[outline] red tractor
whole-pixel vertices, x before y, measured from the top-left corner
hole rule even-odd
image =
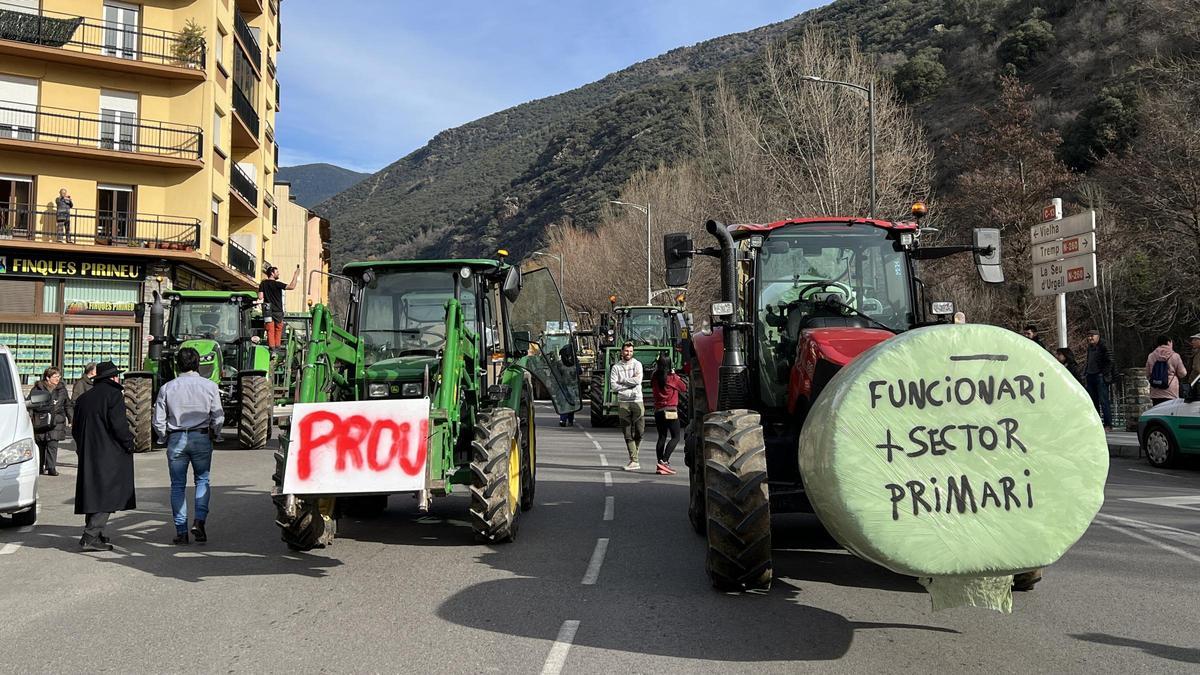
[[[691,421],[685,432],[685,458],[690,471],[689,520],[696,531],[708,538],[707,570],[714,586],[725,591],[767,588],[772,580],[771,511],[811,511],[798,462],[797,443],[808,412],[837,371],[870,348],[903,331],[946,319],[954,311],[951,303],[927,303],[917,273],[917,261],[972,252],[982,278],[989,283],[1002,282],[999,230],[976,229],[973,245],[921,246],[918,222],[826,217],[728,226],[709,220],[706,227],[718,246],[695,250],[689,234],[668,234],[664,240],[668,287],[686,286],[694,254],[719,258],[721,266],[721,299],[712,305],[713,331],[691,335]],[[923,205],[916,205],[913,216],[924,215]]]

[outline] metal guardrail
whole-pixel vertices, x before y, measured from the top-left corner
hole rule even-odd
[[[131,120],[101,111],[96,113],[0,101],[0,138],[52,143],[195,160],[202,159],[202,131],[199,127],[138,118]]]
[[[252,178],[245,174],[235,162],[231,164],[232,170],[230,176],[230,184],[231,188],[256,209],[258,208],[258,189],[256,184]]]
[[[256,257],[249,251],[232,239],[227,242],[228,246],[228,262],[229,266],[238,271],[253,279],[256,277]]]
[[[171,250],[199,250],[201,225],[198,219],[141,213],[108,212],[74,208],[70,209],[65,228],[59,223],[56,209],[38,209],[28,206],[0,208],[0,239],[21,239],[34,241],[90,244]]]
[[[203,37],[186,35],[169,31],[144,28],[97,19],[42,10],[34,11],[10,3],[0,2],[0,40],[8,40],[84,53],[141,61],[199,70],[204,70],[206,46]]]
[[[251,63],[257,71],[261,67],[261,48],[257,39],[239,10],[235,10],[234,15],[234,20],[235,32],[248,54]]]
[[[233,107],[235,112],[247,127],[253,136],[257,139],[259,134],[259,117],[253,105],[249,99],[236,84],[232,87],[233,95]]]

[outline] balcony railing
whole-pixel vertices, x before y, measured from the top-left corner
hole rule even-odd
[[[234,162],[231,166],[232,170],[230,176],[230,187],[236,192],[253,207],[257,210],[258,198],[258,189],[254,180],[250,177]]]
[[[30,206],[0,207],[0,239],[19,239],[35,241],[117,246],[169,250],[198,250],[200,242],[200,221],[195,219],[140,213],[71,209],[65,225],[59,222],[56,209],[38,209]]]
[[[228,241],[229,250],[228,253],[228,263],[230,267],[252,278],[256,278],[256,257],[249,251],[232,239]]]
[[[201,70],[205,69],[205,39],[168,31],[144,28],[133,25],[42,10],[37,11],[0,1],[0,39],[85,53]]]
[[[234,11],[234,21],[235,31],[241,43],[245,48],[251,63],[257,71],[261,66],[261,49],[257,39],[242,15],[240,11]]]
[[[11,139],[62,144],[83,147],[194,160],[201,159],[202,131],[199,127],[122,116],[113,110],[95,113],[0,101],[0,139]]]
[[[257,139],[259,132],[259,117],[252,103],[242,92],[240,88],[236,85],[232,87],[233,95],[233,107],[235,112],[239,117],[253,136]]]

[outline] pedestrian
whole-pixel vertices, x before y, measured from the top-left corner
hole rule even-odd
[[[73,201],[66,188],[59,189],[59,195],[55,200],[55,216],[58,236],[65,239],[68,243],[73,242],[70,230],[70,214],[73,207]]]
[[[284,327],[285,310],[283,295],[283,290],[292,290],[296,287],[300,272],[300,265],[297,265],[290,283],[285,284],[279,280],[279,267],[269,266],[265,271],[266,278],[259,284],[258,299],[262,306],[263,319],[267,334],[268,347],[275,348],[281,346]]]
[[[562,364],[567,372],[569,377],[574,378],[577,382],[581,371],[575,355],[574,337],[571,337],[563,348],[559,350],[559,357]],[[564,413],[560,413],[560,418],[559,423],[560,427],[574,426],[575,418],[575,412],[572,411]]]
[[[639,448],[645,430],[643,394],[642,390],[643,368],[641,362],[634,358],[634,344],[627,340],[622,346],[620,360],[612,365],[609,376],[610,389],[616,393],[618,405],[618,418],[626,444],[630,462],[622,468],[626,471],[634,471],[641,468],[638,462]]]
[[[85,393],[92,388],[96,369],[96,363],[90,362],[85,365],[82,375],[73,384],[71,392],[71,401],[75,403]]]
[[[176,357],[177,377],[163,385],[155,403],[152,422],[155,432],[167,447],[168,468],[171,482],[170,499],[176,533],[173,544],[188,545],[186,487],[188,466],[192,469],[195,492],[194,522],[190,532],[199,544],[208,541],[205,526],[209,511],[209,481],[213,448],[212,438],[220,436],[224,420],[219,387],[214,381],[198,376],[200,355],[194,348],[186,347],[179,350]]]
[[[1024,336],[1031,340],[1041,348],[1045,350],[1045,345],[1039,336],[1039,332],[1036,326],[1031,324],[1027,324],[1022,332]]]
[[[1192,349],[1191,366],[1187,376],[1188,380],[1193,380],[1200,375],[1200,333],[1192,335],[1189,339],[1190,345]]]
[[[43,377],[33,385],[31,392],[47,392],[51,397],[51,403],[44,409],[50,415],[50,426],[41,431],[35,431],[34,438],[39,449],[40,465],[40,474],[58,477],[57,464],[58,443],[66,438],[66,427],[70,412],[70,398],[62,379],[60,371],[56,368],[51,367],[44,370]]]
[[[657,460],[656,474],[673,475],[677,472],[670,465],[669,460],[678,442],[680,431],[679,396],[687,391],[686,384],[674,371],[671,359],[665,355],[660,355],[656,363],[656,367],[651,379],[657,434],[656,450]]]
[[[1173,342],[1168,336],[1160,335],[1156,341],[1156,348],[1148,355],[1146,363],[1146,374],[1150,382],[1150,399],[1153,406],[1179,398],[1179,381],[1187,375],[1181,356],[1173,350]]]
[[[1102,342],[1100,334],[1098,330],[1093,329],[1088,332],[1086,357],[1084,369],[1085,385],[1090,397],[1100,416],[1106,431],[1112,431],[1111,408],[1108,387],[1111,377],[1112,361],[1107,345]]]
[[[1056,360],[1066,368],[1076,380],[1082,384],[1082,380],[1077,361],[1072,351],[1069,347],[1056,348],[1055,354]]]
[[[113,547],[104,533],[104,528],[113,512],[136,508],[133,459],[134,439],[129,427],[119,375],[122,371],[111,361],[98,363],[93,388],[81,396],[75,405],[72,432],[76,445],[78,471],[75,500],[75,513],[85,515],[85,525],[80,544],[84,551],[111,551]]]

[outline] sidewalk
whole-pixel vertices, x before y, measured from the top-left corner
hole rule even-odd
[[[1106,434],[1111,457],[1126,457],[1137,458],[1140,454],[1140,446],[1136,432],[1113,431]]]

